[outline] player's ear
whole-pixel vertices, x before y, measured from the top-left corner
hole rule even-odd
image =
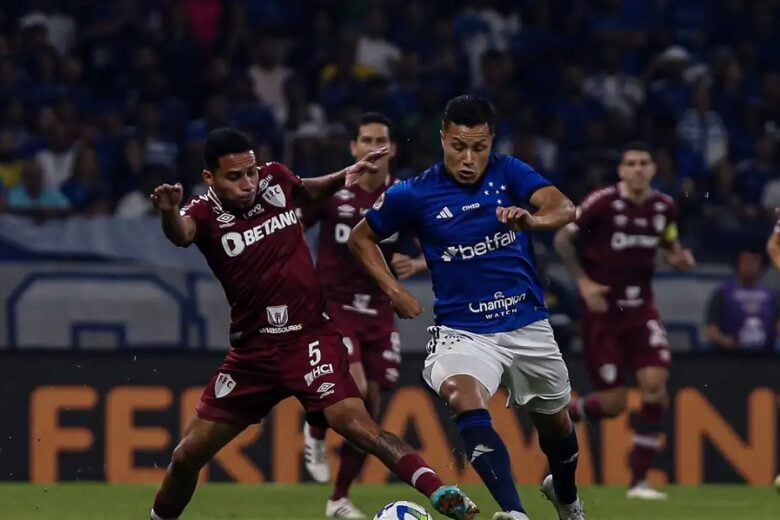
[[[357,159],[356,154],[357,141],[355,140],[350,140],[350,152],[353,157]]]
[[[396,143],[391,141],[389,145],[388,159],[391,159],[395,157],[397,149],[396,144]]]
[[[205,183],[209,186],[213,186],[214,181],[214,177],[213,173],[209,170],[205,168],[202,172],[202,177]]]

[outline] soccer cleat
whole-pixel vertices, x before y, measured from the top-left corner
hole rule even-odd
[[[492,520],[530,520],[528,516],[525,513],[514,511],[510,512],[498,512],[493,515]]]
[[[351,519],[363,519],[367,517],[352,503],[348,497],[343,497],[337,500],[328,500],[326,504],[326,509],[325,513],[327,517]]]
[[[651,488],[646,481],[640,481],[629,489],[626,494],[626,497],[630,499],[657,500],[665,500],[668,498],[668,494]]]
[[[438,512],[450,518],[458,520],[471,520],[475,518],[479,510],[473,501],[464,494],[457,486],[445,485],[437,489],[431,497],[432,504]]]
[[[541,489],[544,496],[553,504],[557,511],[559,520],[585,520],[584,510],[582,502],[578,497],[572,504],[563,504],[559,502],[554,488],[552,475],[548,475],[544,480]]]
[[[308,423],[304,423],[304,448],[305,468],[310,475],[316,482],[325,483],[330,481],[330,468],[328,463],[327,448],[325,440],[319,440],[312,437],[310,433]]]

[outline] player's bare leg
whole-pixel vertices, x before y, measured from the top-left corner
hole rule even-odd
[[[579,450],[575,431],[567,409],[563,408],[555,413],[549,414],[531,412],[529,414],[539,434],[539,444],[548,459],[551,472],[544,480],[542,487],[542,493],[554,504],[560,520],[584,520],[584,512],[582,503],[577,494],[575,478]]]
[[[519,519],[525,512],[511,472],[511,463],[508,450],[500,437],[493,428],[491,418],[487,408],[490,398],[490,394],[487,388],[473,376],[463,374],[450,377],[443,381],[439,390],[439,395],[456,415],[455,421],[466,450],[466,456],[504,513],[514,514]]]
[[[572,400],[569,406],[569,414],[574,422],[579,422],[580,420],[597,421],[603,418],[611,418],[616,417],[623,413],[627,407],[627,388],[623,386],[613,388],[594,392]]]
[[[191,499],[197,484],[199,472],[204,465],[210,461],[217,452],[240,433],[245,427],[234,425],[214,422],[195,417],[188,426],[183,437],[173,452],[172,459],[162,483],[156,495],[151,516],[151,520],[170,520],[177,519]]]
[[[410,446],[396,435],[382,430],[369,414],[363,401],[358,398],[347,398],[325,409],[324,413],[328,423],[332,428],[355,446],[379,458],[386,466],[403,480],[431,499],[436,510],[448,517],[457,519],[470,520],[479,512],[476,506],[464,493],[454,486],[445,486],[440,478]]]
[[[667,498],[667,494],[653,489],[647,484],[646,475],[661,447],[661,421],[669,400],[667,389],[668,368],[650,366],[638,370],[636,374],[637,384],[641,394],[642,404],[640,409],[636,416],[633,444],[630,460],[632,471],[632,479],[631,486],[627,493],[627,497],[654,500],[663,500]]]
[[[350,487],[361,471],[366,457],[366,452],[357,448],[345,440],[340,449],[341,458],[332,494],[326,504],[326,516],[338,518],[356,519],[365,518],[364,513],[357,508],[348,497]],[[369,385],[361,362],[350,363],[350,373],[372,417],[376,419],[378,412],[378,403],[371,403],[368,398]],[[378,400],[378,395],[374,397]]]

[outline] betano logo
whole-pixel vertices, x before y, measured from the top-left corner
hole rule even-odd
[[[221,241],[226,254],[231,257],[235,257],[242,253],[247,247],[262,240],[267,236],[277,231],[298,223],[298,219],[295,210],[290,210],[286,212],[276,215],[256,226],[243,232],[230,232],[223,235]]]
[[[478,256],[481,256],[497,249],[511,245],[516,239],[516,233],[512,231],[503,233],[498,232],[492,237],[487,237],[482,241],[470,246],[459,245],[448,247],[442,255],[441,259],[445,262],[451,261],[459,256],[464,260],[468,260]]]

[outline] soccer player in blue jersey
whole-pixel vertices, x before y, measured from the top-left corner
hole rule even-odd
[[[570,395],[569,376],[549,323],[529,232],[557,230],[574,219],[574,204],[527,164],[511,156],[491,154],[496,112],[490,101],[467,95],[452,99],[446,104],[441,131],[443,160],[417,176],[392,186],[354,229],[348,246],[390,299],[399,318],[414,318],[423,312],[420,303],[392,276],[376,244],[401,229],[410,229],[419,238],[432,276],[435,320],[423,373],[424,380],[450,407],[471,463],[502,509],[494,519],[528,519],[514,482],[507,448],[492,426],[487,403],[501,385],[509,391],[509,404],[527,409],[538,431],[541,448],[548,458],[551,471],[541,489],[556,507],[560,520],[583,520],[585,515],[574,483],[579,444],[567,411]]]

